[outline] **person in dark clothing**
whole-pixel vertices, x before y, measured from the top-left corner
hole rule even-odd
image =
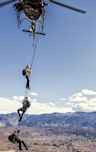
[[[25,4],[30,5],[31,5],[32,8],[36,9],[40,7],[42,2],[41,0],[26,0],[28,1],[24,0]]]
[[[12,135],[8,136],[8,140],[13,143],[18,143],[19,145],[19,150],[22,150],[22,144],[24,146],[27,151],[28,149],[28,148],[23,140],[22,140],[18,138],[18,134],[20,133],[20,130],[16,130],[18,131],[14,131],[14,133]]]
[[[26,84],[26,89],[30,89],[30,84],[29,86],[30,80],[29,80],[31,72],[31,68],[28,64],[25,68],[25,70],[24,68],[22,72],[23,76],[25,76],[27,81]]]
[[[30,100],[29,102],[28,97],[25,97],[22,103],[22,107],[21,108],[17,110],[19,117],[19,123],[21,121],[24,114],[30,106]]]

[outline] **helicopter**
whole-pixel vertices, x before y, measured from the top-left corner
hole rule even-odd
[[[36,35],[34,34],[45,35],[44,31],[43,33],[44,29],[44,22],[45,14],[46,6],[47,6],[49,5],[45,2],[43,1],[45,0],[8,0],[4,2],[1,2],[0,4],[0,8],[11,3],[18,2],[14,4],[14,8],[16,12],[18,25],[19,29],[20,27],[20,26],[24,19],[27,19],[30,23],[30,30],[26,30],[24,29],[23,31],[28,33],[32,33],[34,37]],[[70,6],[59,2],[56,0],[50,0],[48,1],[54,4],[58,5],[62,7],[64,7],[68,9],[70,9],[77,12],[85,14],[86,12],[86,11]],[[36,26],[38,22],[41,26],[42,27],[38,30],[40,31],[36,31]],[[24,16],[25,14],[25,16],[22,20],[21,18],[21,14],[22,12]]]

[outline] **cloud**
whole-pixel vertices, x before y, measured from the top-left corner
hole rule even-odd
[[[44,101],[46,102],[38,101],[39,100],[35,97],[39,94],[35,93],[36,94],[32,93],[34,97],[33,99],[29,98],[31,105],[29,109],[28,109],[26,113],[29,114],[37,114],[50,113],[57,112],[61,113],[72,112],[80,111],[89,112],[96,111],[96,97],[94,97],[95,93],[94,91],[86,89],[83,89],[79,92],[75,93],[69,97],[65,99],[64,97],[60,98],[61,101],[65,101],[63,105],[62,105],[60,101],[59,105],[55,103],[50,101],[48,102]],[[5,114],[15,112],[17,112],[17,108],[18,110],[21,106],[22,108],[22,102],[24,98],[24,96],[14,96],[10,98],[8,98],[0,97],[0,114]],[[89,93],[91,95],[89,99],[88,97]],[[92,95],[93,93],[93,97]]]
[[[36,102],[38,100],[34,98],[34,99],[31,100],[34,102]]]
[[[17,112],[17,110],[20,106],[21,103],[19,101],[18,103],[19,99],[17,100],[10,99],[8,98],[4,98],[0,97],[0,113],[3,114],[14,112]]]
[[[51,102],[47,103],[46,102],[44,103],[36,101],[37,102],[31,102],[32,107],[29,108],[28,113],[33,114],[37,114],[48,113],[59,112],[60,113],[73,112],[72,108],[68,107],[59,107],[55,105],[55,104]]]
[[[73,94],[72,96],[68,97],[68,100],[72,102],[84,102],[88,101],[87,97],[83,96],[84,95],[80,92]]]
[[[35,92],[32,92],[28,95],[36,96],[40,95],[39,94]]]
[[[79,111],[80,113],[80,111],[85,112],[89,112],[90,111],[88,105],[83,103],[81,104],[77,104],[72,107],[72,108],[75,112]]]
[[[83,89],[82,92],[84,95],[90,95],[88,96],[95,95],[96,95],[96,91],[91,90],[87,89]]]
[[[51,106],[55,106],[55,104],[51,102],[49,102],[50,107]]]
[[[89,100],[85,102],[81,102],[80,104],[80,102],[73,105],[72,109],[74,110],[72,111],[76,111],[77,113],[77,111],[90,112],[96,111],[96,98],[93,98],[89,99]]]
[[[16,96],[14,96],[9,99],[11,100],[21,102],[24,98],[24,96],[18,96],[20,97]]]
[[[29,98],[29,99],[31,103],[31,107],[27,110],[27,114],[36,114],[49,113],[58,112],[62,113],[69,112],[73,112],[72,108],[70,107],[64,107],[66,106],[60,107],[56,106],[55,104],[51,102],[47,103],[46,102],[44,103],[36,101],[38,100],[33,100]],[[20,101],[23,101],[24,97],[22,96],[16,97],[18,96],[15,96],[11,98],[6,98],[0,97],[0,114],[5,114],[15,112],[17,112],[17,109],[21,107],[22,106],[22,102]],[[18,102],[19,101],[21,102]]]
[[[66,101],[66,98],[62,97],[58,100],[62,101]]]
[[[96,103],[96,96],[95,98],[92,98],[88,101]]]
[[[91,112],[96,111],[96,103],[94,103],[90,102],[92,103],[89,102],[85,103],[77,104],[72,107],[73,111],[77,111],[75,112],[79,111],[86,112]]]

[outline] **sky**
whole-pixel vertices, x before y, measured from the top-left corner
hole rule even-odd
[[[79,1],[71,0],[59,1],[73,6],[83,9],[88,12],[84,15],[50,3],[49,4],[46,11],[45,24],[44,31],[45,29],[46,36],[41,36],[38,41],[35,59],[34,61],[31,78],[31,89],[28,93],[29,98],[32,103],[32,108],[30,108],[28,113],[32,113],[36,114],[40,113],[63,112],[86,111],[95,111],[96,107],[96,58],[96,19],[96,1],[86,0],[77,0]],[[25,85],[26,81],[22,74],[22,70],[26,65],[31,63],[32,54],[33,52],[32,43],[33,39],[28,35],[22,32],[22,28],[26,28],[26,22],[22,23],[21,29],[18,29],[17,24],[16,15],[12,4],[0,9],[0,66],[1,73],[0,78],[0,113],[5,113],[14,112],[21,105],[18,105],[22,102],[25,91]],[[10,109],[10,105],[12,105]]]

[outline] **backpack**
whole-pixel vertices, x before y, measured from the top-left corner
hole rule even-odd
[[[9,137],[8,135],[8,140],[11,142],[15,143],[14,139],[14,135],[10,135]]]
[[[25,76],[26,74],[26,72],[24,68],[22,71],[22,75]]]
[[[27,105],[28,109],[30,106],[30,102],[28,100]]]
[[[30,106],[30,102],[27,100],[26,99],[23,103],[23,107],[29,108]]]

